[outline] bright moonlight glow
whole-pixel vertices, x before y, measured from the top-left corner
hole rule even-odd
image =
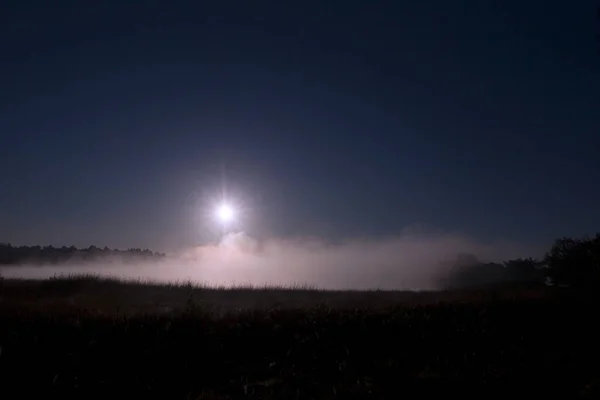
[[[229,205],[223,204],[217,209],[217,216],[220,221],[224,223],[229,222],[233,220],[235,216],[235,212],[234,211]]]

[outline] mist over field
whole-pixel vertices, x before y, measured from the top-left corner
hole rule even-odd
[[[526,246],[508,242],[484,243],[460,234],[429,234],[409,233],[389,238],[368,240],[358,239],[332,244],[316,238],[302,239],[273,239],[258,241],[241,232],[227,235],[217,244],[188,248],[156,261],[124,261],[116,257],[110,257],[88,262],[73,262],[49,266],[25,265],[2,268],[2,275],[8,278],[31,278],[38,279],[64,275],[88,274],[165,282],[191,281],[200,284],[227,286],[249,285],[258,286],[307,286],[325,289],[393,289],[434,290],[440,288],[439,278],[460,252],[474,254],[481,262],[500,262],[508,259],[529,256],[532,250]]]

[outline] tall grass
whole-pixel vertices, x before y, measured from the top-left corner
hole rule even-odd
[[[595,305],[565,300],[547,291],[545,296],[489,296],[470,301],[474,293],[458,292],[443,302],[415,301],[432,294],[407,294],[389,298],[390,293],[332,293],[317,291],[225,289],[189,286],[184,282],[158,286],[128,283],[102,278],[83,277],[69,280],[58,279],[41,282],[5,281],[4,298],[0,303],[0,397],[5,398],[29,398],[41,390],[45,396],[69,395],[80,398],[104,396],[146,398],[199,399],[346,399],[418,397],[467,395],[497,398],[516,395],[561,398],[598,398],[600,371],[598,367],[600,330],[594,318]],[[206,298],[196,296],[207,291],[217,301],[241,294],[241,302],[257,303],[251,298],[283,293],[291,306],[243,307],[236,312],[219,313],[203,303]],[[164,295],[183,299],[178,312],[160,313],[153,308],[137,313],[124,313],[101,304],[115,297],[141,307],[149,297]],[[331,306],[325,301],[297,307],[293,297],[300,293],[302,298],[314,296],[344,296],[347,306]],[[44,308],[54,297],[61,295],[77,301]],[[360,306],[363,296],[383,296],[380,303]],[[194,303],[186,307],[190,294]]]

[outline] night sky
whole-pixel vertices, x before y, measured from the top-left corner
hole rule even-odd
[[[557,236],[593,233],[600,229],[600,28],[596,1],[284,1],[120,1],[11,1],[0,10],[0,200],[0,241],[13,243],[170,249],[211,240],[215,229],[205,215],[225,186],[231,201],[244,207],[243,229],[255,237],[294,237],[307,235],[338,240],[355,237],[375,238],[399,234],[411,226],[461,233],[482,239],[548,243]]]

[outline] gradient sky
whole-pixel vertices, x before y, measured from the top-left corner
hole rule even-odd
[[[600,47],[596,1],[306,1],[12,1],[0,11],[0,170],[0,240],[20,244],[90,245],[168,249],[209,240],[215,229],[202,215],[225,181],[231,198],[246,207],[245,230],[256,237],[313,235],[332,238],[393,236],[414,225],[462,233],[487,240],[547,242],[558,236],[592,233],[600,229]]]

